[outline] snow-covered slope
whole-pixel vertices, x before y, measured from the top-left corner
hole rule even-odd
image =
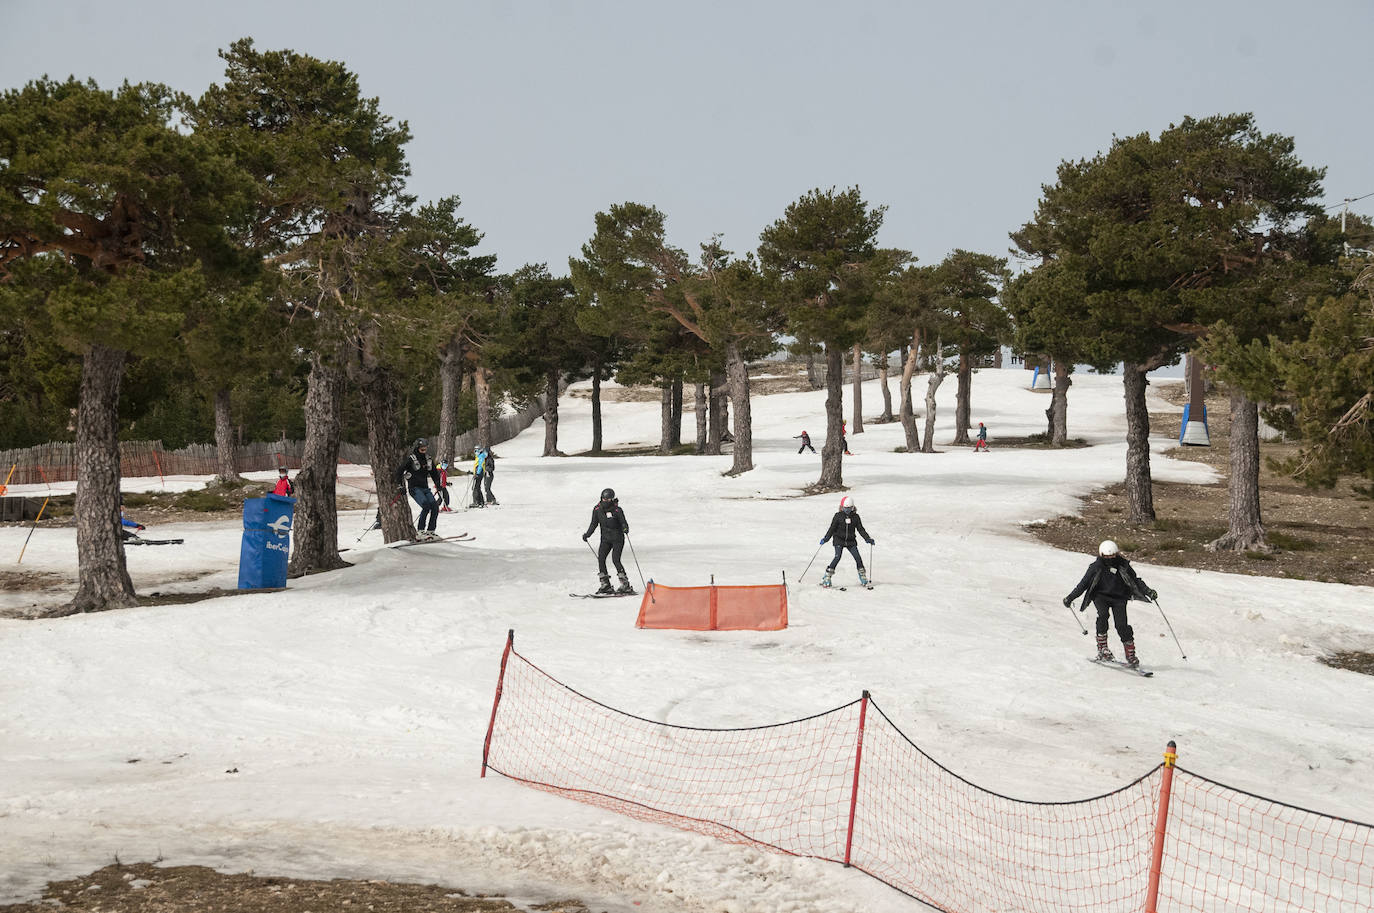
[[[851,870],[735,846],[625,818],[477,774],[505,631],[514,627],[521,652],[573,687],[636,715],[694,726],[728,727],[785,721],[850,701],[867,687],[904,732],[945,765],[984,787],[1025,799],[1060,800],[1100,794],[1152,768],[1171,738],[1189,769],[1264,795],[1359,820],[1374,821],[1374,679],[1321,666],[1314,657],[1339,648],[1374,649],[1374,590],[1140,565],[1189,654],[1184,662],[1155,610],[1132,604],[1140,656],[1159,673],[1149,681],[1090,666],[1089,645],[1060,603],[1090,559],[1039,545],[1019,524],[1073,510],[1078,496],[1124,476],[1124,431],[1119,377],[1077,376],[1070,397],[1070,430],[1095,446],[1058,453],[997,448],[997,437],[1041,431],[1046,396],[1027,391],[1024,371],[984,371],[974,378],[974,420],[988,423],[992,452],[947,447],[937,455],[902,455],[900,425],[873,425],[851,439],[843,475],[876,542],[873,591],[826,592],[812,587],[820,562],[794,594],[786,632],[702,635],[634,629],[636,600],[568,600],[596,584],[594,557],[579,539],[600,489],[615,487],[633,530],[627,566],[668,585],[795,580],[815,551],[839,496],[794,497],[818,475],[818,456],[795,453],[802,428],[823,444],[823,393],[784,394],[754,400],[756,471],[731,480],[728,457],[541,459],[542,423],[498,448],[497,509],[442,514],[439,532],[473,531],[477,541],[389,551],[369,536],[344,571],[291,582],[288,591],[45,621],[0,620],[0,896],[32,897],[42,882],[120,859],[194,863],[265,873],[426,880],[531,899],[574,896],[611,911],[913,911],[927,908]],[[184,524],[149,531],[188,539],[183,547],[129,549],[130,570],[142,592],[235,585],[238,524]],[[608,445],[657,442],[658,403],[607,404]],[[21,567],[70,575],[75,561],[74,530],[38,530]],[[561,448],[581,451],[590,445],[590,403],[569,395],[561,405]],[[1158,479],[1206,481],[1207,467],[1168,459],[1162,438],[1152,467]],[[0,554],[10,571],[28,530],[0,528]],[[341,515],[341,544],[350,545],[371,518],[357,511]],[[953,382],[942,388],[938,442],[951,438]],[[864,391],[870,414],[881,399],[873,382]],[[24,605],[24,593],[2,593],[0,605]]]

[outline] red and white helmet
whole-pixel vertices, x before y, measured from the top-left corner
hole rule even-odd
[[[843,496],[840,503],[840,510],[853,510],[856,506],[854,500],[851,496]]]

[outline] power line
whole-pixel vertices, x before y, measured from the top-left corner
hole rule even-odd
[[[1348,205],[1348,204],[1374,196],[1374,192],[1370,192],[1358,197],[1352,198],[1345,198],[1340,202],[1332,204],[1324,208],[1324,211],[1328,211],[1340,207]]]

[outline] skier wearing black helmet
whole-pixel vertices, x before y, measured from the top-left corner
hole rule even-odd
[[[832,583],[832,575],[842,557],[843,552],[847,549],[855,560],[861,585],[868,587],[870,582],[865,572],[865,567],[858,549],[858,542],[860,537],[869,544],[874,544],[874,539],[867,533],[857,512],[854,500],[851,496],[844,496],[826,534],[820,541],[821,546],[833,539],[834,551],[834,558],[827,567],[820,583],[824,587],[830,587]]]
[[[601,532],[600,544],[597,554],[601,587],[596,592],[599,596],[615,593],[629,595],[634,593],[626,571],[621,562],[621,558],[629,528],[623,511],[619,505],[613,489],[607,488],[601,492],[600,500],[593,509],[590,523],[582,538],[585,543],[599,525]],[[619,589],[612,589],[606,562],[609,553],[619,576],[620,585]]]
[[[1097,558],[1089,567],[1078,584],[1062,602],[1067,607],[1071,607],[1073,600],[1082,593],[1084,598],[1078,611],[1083,612],[1091,600],[1097,610],[1096,637],[1099,660],[1115,660],[1108,646],[1109,615],[1114,622],[1124,650],[1126,664],[1136,669],[1139,665],[1134,643],[1133,630],[1127,618],[1127,600],[1132,599],[1147,600],[1156,599],[1158,594],[1137,576],[1129,562],[1120,553],[1118,545],[1113,540],[1105,540],[1100,544]]]
[[[409,490],[410,495],[421,508],[416,524],[419,540],[430,540],[438,538],[434,531],[436,526],[439,501],[429,488],[428,481],[432,480],[436,491],[442,490],[441,476],[433,458],[427,454],[427,441],[422,438],[415,440],[412,450],[396,471],[395,478],[398,483]]]

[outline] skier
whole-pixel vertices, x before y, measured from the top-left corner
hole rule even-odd
[[[1076,587],[1062,602],[1067,607],[1071,607],[1074,599],[1081,593],[1084,597],[1080,612],[1084,611],[1091,600],[1097,609],[1096,638],[1099,660],[1113,661],[1114,657],[1108,646],[1109,612],[1113,619],[1124,650],[1126,664],[1134,669],[1140,667],[1134,644],[1133,631],[1127,619],[1127,603],[1129,599],[1152,600],[1157,598],[1157,592],[1149,587],[1134,571],[1129,562],[1120,553],[1118,545],[1113,540],[1105,540],[1099,546],[1098,557],[1089,567]]]
[[[121,533],[122,541],[137,540],[139,539],[135,532],[140,532],[146,529],[144,525],[125,517],[124,508],[121,499],[120,509]]]
[[[597,553],[600,587],[595,593],[599,595],[619,594],[630,595],[635,593],[620,559],[629,530],[627,521],[612,488],[605,488],[601,493],[600,500],[593,509],[590,523],[582,538],[585,543],[599,525],[601,532],[600,545]],[[619,589],[612,589],[606,559],[609,553],[619,576],[620,585]]]
[[[852,455],[848,449],[847,440],[847,421],[842,419],[841,447],[844,455]]]
[[[987,451],[988,447],[987,442],[987,431],[984,423],[979,422],[979,428],[974,447],[974,452]]]
[[[844,496],[826,534],[820,541],[821,546],[833,538],[834,558],[827,567],[820,583],[822,587],[830,587],[832,583],[832,575],[841,559],[844,550],[848,549],[855,560],[861,585],[868,586],[869,582],[862,559],[857,546],[859,537],[872,546],[875,540],[867,533],[857,512],[854,500],[851,496]]]
[[[395,472],[395,480],[402,486],[408,488],[410,495],[422,509],[416,522],[418,540],[433,540],[438,538],[434,531],[437,524],[438,500],[429,490],[428,481],[433,480],[436,489],[440,489],[440,476],[436,464],[427,453],[427,441],[422,437],[415,441],[411,451]]]
[[[485,497],[488,504],[499,506],[499,503],[495,498],[492,492],[492,485],[497,457],[493,450],[489,446],[484,449],[485,456],[484,473],[484,483]]]
[[[294,496],[294,483],[289,479],[287,467],[279,467],[279,477],[272,493],[276,495],[290,497]]]
[[[800,439],[802,443],[797,453],[800,454],[809,448],[813,454],[816,452],[812,444],[808,433],[804,429],[799,436],[794,436],[793,439]]]
[[[440,486],[438,492],[442,505],[439,509],[442,512],[451,512],[450,501],[450,496],[447,489],[450,485],[447,472],[449,464],[447,460],[442,460],[439,465]]]
[[[486,504],[483,494],[483,485],[487,462],[486,451],[479,447],[474,449],[472,500],[473,506],[480,508],[484,508]]]

